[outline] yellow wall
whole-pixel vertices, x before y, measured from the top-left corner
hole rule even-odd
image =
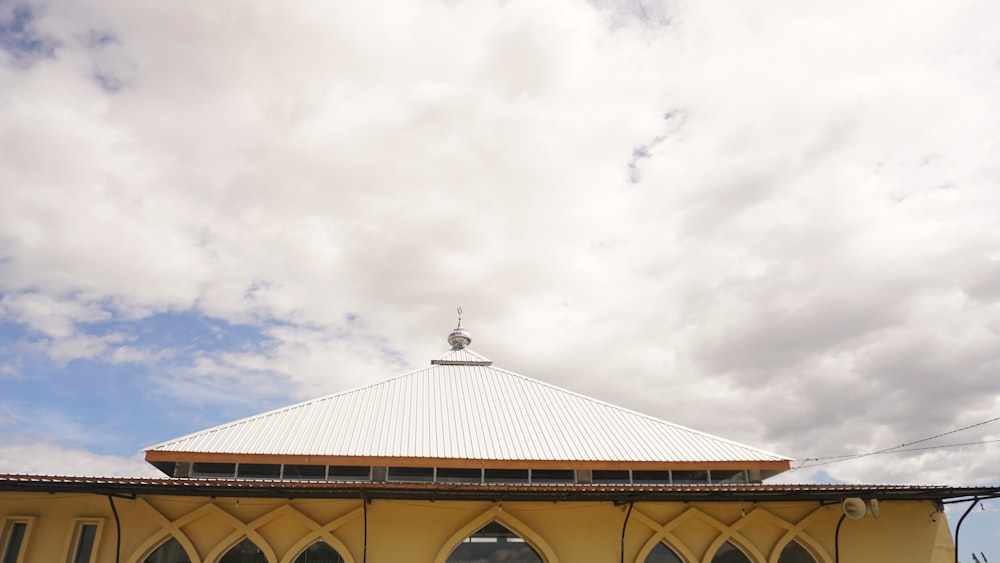
[[[211,563],[246,536],[253,540],[274,563],[291,563],[301,550],[320,538],[336,548],[348,563],[362,563],[364,520],[361,500],[272,499],[142,496],[137,499],[114,499],[122,525],[121,563],[138,563],[169,536],[177,538],[197,563]],[[496,520],[528,541],[548,563],[617,562],[620,558],[622,526],[628,506],[604,502],[521,502],[376,500],[367,505],[368,563],[443,563],[456,544],[489,521]],[[816,502],[714,503],[669,503],[635,503],[626,532],[625,561],[640,563],[658,541],[664,541],[688,562],[709,562],[720,545],[730,540],[757,562],[776,563],[783,547],[794,538],[823,563],[834,561],[834,531],[841,512],[839,503],[823,506]],[[943,563],[953,561],[953,546],[945,517],[931,501],[884,501],[879,519],[844,520],[840,537],[841,562],[921,561]],[[22,563],[61,563],[69,560],[74,528],[81,519],[100,524],[95,562],[115,562],[116,528],[107,497],[86,494],[0,493],[0,519],[25,518],[31,519]]]

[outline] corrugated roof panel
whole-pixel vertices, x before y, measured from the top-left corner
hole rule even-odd
[[[631,411],[493,366],[491,361],[469,349],[451,351],[426,368],[368,386],[312,400],[198,432],[154,446],[149,451],[206,453],[381,457],[510,460],[622,462],[787,461],[787,458]]]

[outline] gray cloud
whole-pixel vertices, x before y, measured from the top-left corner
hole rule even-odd
[[[893,6],[892,11],[859,1],[823,6],[547,2],[303,5],[270,12],[264,5],[217,2],[196,11],[177,3],[137,6],[95,2],[51,2],[36,32],[61,44],[58,58],[22,69],[0,69],[0,180],[0,286],[3,315],[63,343],[65,354],[93,352],[107,361],[141,361],[165,352],[80,340],[80,324],[104,314],[136,319],[161,311],[185,311],[269,328],[267,346],[196,359],[191,367],[158,376],[172,397],[216,396],[242,377],[293,400],[369,383],[423,364],[440,353],[461,303],[477,349],[507,368],[673,421],[799,457],[871,451],[989,418],[996,410],[998,233],[1000,118],[995,95],[997,39],[987,24],[998,11],[992,4]],[[836,479],[873,481],[977,480],[986,476],[995,447],[880,456],[824,467]],[[985,439],[997,430],[986,427],[961,438]],[[954,455],[976,457],[956,471]],[[629,157],[642,175],[629,180]]]

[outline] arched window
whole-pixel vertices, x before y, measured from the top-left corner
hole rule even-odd
[[[265,555],[257,545],[252,542],[249,538],[245,538],[242,542],[234,546],[229,550],[219,559],[219,563],[268,563]]]
[[[467,563],[500,562],[515,561],[519,563],[543,563],[542,559],[534,549],[518,536],[500,524],[494,521],[488,524],[468,537],[454,549],[447,559],[447,563]]]
[[[294,561],[294,563],[344,563],[344,559],[340,555],[333,547],[322,541],[317,541],[304,550]]]
[[[661,541],[652,549],[645,559],[643,563],[683,563],[683,561],[676,553],[663,543]]]
[[[726,543],[722,545],[716,553],[712,560],[712,563],[752,563],[750,558],[733,544],[727,541]]]
[[[778,561],[778,563],[816,563],[816,559],[801,545],[797,542],[793,540],[783,549]]]
[[[170,539],[160,545],[143,560],[143,563],[191,563],[190,558],[176,538],[171,537]]]

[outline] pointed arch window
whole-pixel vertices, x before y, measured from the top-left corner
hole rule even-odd
[[[176,538],[172,538],[161,544],[144,559],[142,563],[191,563],[190,558],[179,542]]]
[[[447,563],[495,563],[513,561],[520,563],[543,563],[543,560],[535,550],[521,538],[496,521],[488,524],[468,537],[454,549],[447,559]]]
[[[731,543],[728,541],[722,545],[716,553],[712,560],[712,563],[752,563],[751,559],[742,551]]]
[[[342,556],[331,546],[324,541],[320,540],[312,544],[296,557],[293,563],[344,563]]]
[[[643,563],[683,563],[683,560],[670,548],[662,542],[660,542],[652,549],[645,559]]]
[[[784,547],[777,563],[816,563],[815,557],[799,543],[793,540]]]
[[[219,559],[219,563],[268,563],[266,556],[261,549],[248,538],[246,538],[241,542],[234,546],[229,550]]]

